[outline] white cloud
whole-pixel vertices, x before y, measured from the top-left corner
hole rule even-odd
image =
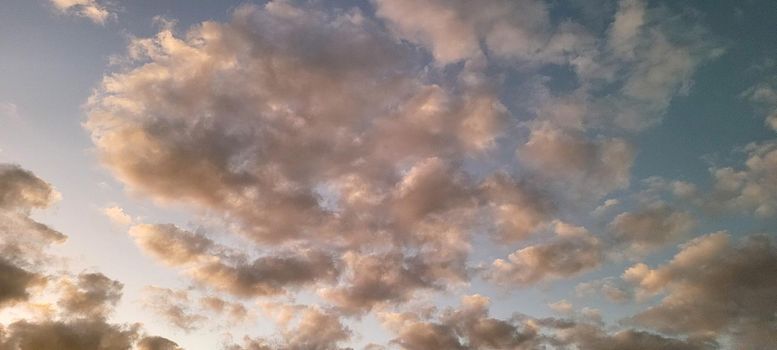
[[[110,8],[107,3],[96,0],[50,0],[51,4],[59,11],[63,13],[77,16],[87,18],[97,24],[104,24],[109,20],[116,17],[116,15]]]
[[[116,206],[110,206],[112,207],[107,207],[102,210],[103,214],[107,217],[113,222],[120,225],[127,226],[133,224],[133,218],[124,212],[123,208]]]

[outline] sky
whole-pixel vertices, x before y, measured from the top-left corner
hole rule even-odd
[[[0,0],[0,350],[76,349],[197,350],[578,349],[777,349],[777,39],[777,1],[521,0],[274,0],[270,1],[98,0]]]

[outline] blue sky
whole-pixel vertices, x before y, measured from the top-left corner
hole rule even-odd
[[[18,296],[0,297],[0,324],[8,329],[55,322],[74,329],[88,316],[114,329],[142,323],[124,348],[167,349],[142,337],[161,336],[185,349],[457,349],[624,348],[641,335],[650,339],[645,348],[769,348],[777,343],[777,285],[768,281],[777,263],[777,176],[777,42],[774,38],[777,4],[769,1],[594,1],[488,0],[477,5],[467,1],[200,1],[4,0],[0,8],[0,192],[11,204],[0,203],[0,248],[17,247],[27,227],[12,218],[30,218],[68,236],[66,241],[30,255],[0,260],[47,281],[43,286],[24,282]],[[67,304],[92,288],[109,297],[111,287],[80,277],[96,272],[121,283],[120,298],[105,297],[104,307],[77,310]],[[23,331],[0,334],[0,348],[25,349]],[[475,323],[503,325],[503,333],[472,328]],[[714,307],[728,298],[740,306],[723,310]],[[687,323],[667,324],[679,314],[689,315]],[[33,202],[28,194],[47,193]]]

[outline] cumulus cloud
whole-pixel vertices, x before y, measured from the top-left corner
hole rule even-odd
[[[575,38],[564,38],[564,31],[552,37],[547,5],[540,1],[529,0],[515,1],[491,0],[475,4],[465,1],[429,1],[421,3],[410,1],[390,1],[376,0],[377,16],[387,19],[395,35],[426,47],[439,63],[446,64],[479,57],[484,54],[481,43],[485,43],[485,48],[491,53],[499,57],[529,61],[542,59],[551,60],[548,56],[559,54],[553,44],[566,39],[565,44],[574,44]],[[574,49],[574,47],[563,47],[563,49]]]
[[[36,176],[31,172],[12,164],[0,164],[0,254],[0,270],[4,271],[0,276],[0,305],[26,300],[29,296],[28,288],[46,282],[46,277],[40,274],[41,267],[49,261],[45,251],[50,245],[64,241],[66,236],[30,218],[31,211],[48,207],[58,200],[59,196],[52,186]]]
[[[52,186],[28,171],[23,169],[16,165],[8,164],[0,164],[0,209],[5,210],[14,210],[26,212],[34,208],[44,208],[54,203],[59,198],[59,194],[54,190]]]
[[[227,347],[228,350],[269,350],[273,349],[296,350],[316,349],[325,350],[347,350],[340,345],[351,338],[352,334],[351,330],[343,324],[337,315],[329,311],[313,306],[274,304],[266,304],[265,309],[275,320],[279,325],[279,332],[273,338],[247,338],[243,345],[232,345]]]
[[[530,235],[550,222],[556,210],[553,203],[548,198],[526,183],[522,183],[504,174],[495,174],[483,183],[483,189],[490,200],[490,206],[491,216],[494,223],[497,238],[503,241],[510,242],[519,241],[525,239]]]
[[[714,167],[710,169],[714,180],[713,190],[708,197],[702,197],[706,207],[716,211],[748,212],[764,218],[777,216],[777,181],[773,175],[777,169],[777,142],[766,142],[759,144],[751,144],[746,147],[747,158],[742,169],[736,169],[732,167]]]
[[[772,78],[753,86],[742,93],[742,96],[754,103],[756,107],[762,110],[766,114],[765,122],[766,126],[776,131],[777,131],[777,79],[773,77]]]
[[[338,272],[332,257],[320,251],[311,250],[283,253],[259,257],[251,261],[248,257],[218,244],[201,234],[190,232],[169,224],[161,225],[140,224],[130,228],[130,234],[144,251],[167,265],[184,268],[187,273],[198,281],[218,289],[240,296],[260,296],[281,294],[289,287],[296,287],[324,280],[332,280],[337,276]]]
[[[636,253],[647,253],[672,243],[676,243],[688,236],[698,223],[695,217],[688,212],[676,209],[663,202],[658,201],[646,204],[635,211],[622,213],[616,216],[608,226],[610,233],[616,244],[624,245]]]
[[[739,348],[767,348],[775,343],[774,332],[777,328],[777,295],[777,287],[773,276],[777,271],[777,249],[773,237],[762,235],[753,235],[734,243],[726,232],[718,232],[696,238],[684,245],[671,261],[654,269],[644,264],[635,265],[624,272],[623,279],[635,285],[638,293],[650,295],[661,293],[662,297],[658,304],[650,307],[631,318],[631,322],[656,329],[669,334],[684,334],[712,338],[724,333],[732,337]]]
[[[137,328],[111,325],[101,320],[79,320],[70,322],[56,322],[52,321],[40,323],[30,323],[23,321],[13,323],[7,327],[6,333],[0,336],[0,347],[6,349],[55,349],[70,350],[93,349],[113,349],[118,350],[131,348],[138,336]]]
[[[556,222],[554,226],[556,237],[546,242],[526,247],[516,251],[508,256],[506,260],[502,259],[495,260],[486,275],[488,279],[503,284],[529,285],[546,280],[573,276],[597,267],[604,261],[603,245],[600,240],[582,227],[577,227],[560,222]]]
[[[385,326],[397,336],[391,342],[406,350],[439,349],[539,349],[549,348],[591,350],[610,349],[630,349],[647,350],[670,349],[682,350],[701,349],[717,349],[717,344],[708,342],[671,338],[652,333],[629,329],[613,332],[609,332],[596,323],[555,318],[537,319],[518,314],[507,320],[496,319],[489,316],[489,299],[480,295],[464,296],[458,308],[449,308],[435,316],[412,313],[382,313],[380,317]]]
[[[86,18],[97,24],[104,24],[109,20],[116,17],[116,15],[110,8],[108,3],[106,2],[95,0],[49,0],[53,7],[62,13]]]
[[[177,343],[165,338],[157,336],[153,336],[149,337],[145,337],[138,342],[137,346],[137,350],[181,350]]]
[[[116,206],[110,206],[112,207],[107,207],[103,209],[103,214],[107,217],[113,222],[117,224],[126,226],[132,224],[133,220],[132,217],[125,213],[123,208]]]
[[[205,296],[200,299],[199,303],[202,309],[206,311],[214,314],[226,316],[229,322],[234,323],[239,323],[245,321],[248,317],[250,312],[242,303],[232,302],[213,296]]]
[[[117,281],[111,279],[100,273],[83,273],[77,276],[76,282],[66,279],[61,282],[59,287],[62,294],[58,304],[66,314],[94,318],[105,317],[122,296],[123,284]]]
[[[19,311],[26,307],[46,309],[42,317],[36,318],[34,314],[22,312],[4,315],[4,322],[0,326],[0,349],[16,350],[49,349],[107,349],[126,350],[134,347],[141,336],[141,324],[111,324],[106,319],[122,295],[123,284],[96,272],[74,274],[56,265],[57,272],[49,272],[56,258],[48,255],[45,248],[54,243],[63,241],[66,236],[28,217],[33,209],[47,208],[60,197],[52,186],[30,172],[15,165],[0,164],[0,251],[3,257],[0,261],[0,308]]]
[[[529,167],[541,174],[545,178],[552,179],[574,198],[595,198],[605,195],[613,190],[625,188],[629,185],[631,167],[633,163],[634,153],[633,147],[623,139],[615,138],[610,139],[590,140],[579,132],[567,131],[553,126],[548,123],[542,123],[533,127],[528,141],[517,149],[517,153],[520,160]]]
[[[36,280],[36,275],[4,260],[0,260],[0,284],[0,308],[5,304],[25,300],[30,296],[27,290]]]
[[[298,288],[318,286],[323,298],[350,312],[364,311],[384,303],[400,303],[414,297],[416,290],[439,290],[467,281],[470,241],[477,232],[492,232],[500,242],[516,242],[549,225],[557,208],[551,195],[536,190],[535,180],[559,187],[558,195],[594,200],[628,186],[634,151],[625,139],[609,136],[592,137],[587,127],[638,129],[659,118],[672,96],[683,91],[696,67],[712,55],[710,45],[697,47],[686,37],[707,35],[701,30],[681,34],[639,1],[623,2],[606,39],[599,40],[582,25],[570,21],[554,26],[545,2],[490,0],[476,5],[463,1],[374,1],[377,19],[359,11],[280,1],[237,7],[227,23],[205,22],[177,36],[168,25],[154,37],[131,40],[126,67],[106,77],[87,104],[87,127],[103,162],[128,189],[160,201],[185,204],[224,221],[228,229],[248,237],[254,244],[233,250],[214,243],[209,237],[162,225],[135,225],[129,232],[144,251],[205,285],[243,297],[278,295]],[[568,277],[599,266],[603,252],[598,237],[585,233],[527,247],[498,262],[500,279],[529,285],[550,278]],[[510,62],[534,71],[545,65],[569,66],[581,82],[568,97],[548,93],[535,102],[537,123],[519,124],[503,102],[500,82],[491,69]],[[413,46],[427,48],[439,65],[428,66]],[[505,162],[501,154],[512,153],[518,144],[518,162]],[[531,180],[516,179],[515,168],[534,174]],[[595,95],[604,89],[617,90],[615,99]],[[512,133],[528,124],[528,140]],[[463,62],[448,74],[444,65]],[[612,49],[623,55],[604,60]],[[128,222],[116,209],[111,215]]]

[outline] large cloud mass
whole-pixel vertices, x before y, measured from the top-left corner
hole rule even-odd
[[[233,349],[345,349],[355,337],[346,319],[376,316],[395,337],[389,346],[409,349],[713,349],[720,346],[715,331],[760,347],[774,324],[773,286],[765,282],[774,256],[771,239],[759,236],[733,246],[715,235],[693,240],[669,263],[654,270],[641,263],[626,271],[623,282],[609,276],[580,286],[581,292],[599,290],[618,302],[665,293],[659,303],[628,320],[658,332],[605,326],[596,311],[558,304],[571,319],[541,319],[518,314],[504,321],[488,315],[489,299],[479,296],[464,297],[460,308],[406,310],[431,295],[462,292],[472,282],[527,287],[593,272],[610,259],[640,259],[691,237],[699,223],[693,210],[666,198],[628,197],[637,153],[634,133],[658,124],[675,96],[690,92],[694,71],[723,52],[708,30],[692,21],[692,11],[677,13],[641,0],[619,0],[605,27],[595,28],[560,16],[562,4],[533,0],[440,1],[376,0],[349,9],[322,2],[274,0],[261,5],[238,5],[226,22],[207,21],[180,32],[171,23],[151,38],[133,38],[117,70],[105,76],[85,106],[88,115],[85,124],[103,164],[130,192],[201,215],[209,227],[189,229],[129,215],[116,206],[104,212],[129,229],[129,235],[145,254],[188,277],[189,290],[149,287],[144,305],[178,328],[192,332],[208,320],[208,313],[234,313],[234,321],[250,318],[242,303],[257,302],[276,324],[276,336],[248,337]],[[57,198],[50,186],[15,166],[0,167],[0,231],[24,229],[39,235],[38,244],[4,237],[0,270],[10,277],[0,281],[0,305],[24,302],[40,277],[25,259],[65,237],[28,217],[31,210],[48,206]],[[775,144],[764,142],[748,146],[746,168],[713,168],[714,188],[704,202],[692,184],[675,181],[675,193],[714,209],[732,208],[769,218],[775,212]],[[59,309],[93,319],[111,338],[144,348],[176,349],[175,343],[109,324],[106,319],[121,295],[122,285],[98,273],[59,278]],[[43,326],[67,335],[68,327],[84,320],[76,316],[33,326],[20,323],[5,336],[12,341]],[[708,246],[722,256],[713,264],[713,254],[697,251]],[[76,9],[100,3],[78,0]],[[626,211],[609,217],[622,203]],[[319,305],[296,305],[302,299]],[[202,295],[198,309],[193,295]],[[727,295],[737,306],[726,306]],[[678,327],[665,325],[676,318]]]

